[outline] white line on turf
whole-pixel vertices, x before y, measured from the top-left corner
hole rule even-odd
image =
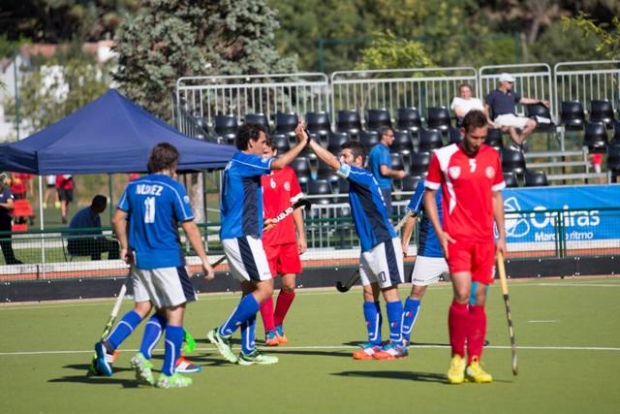
[[[560,322],[557,320],[531,320],[526,322],[530,323],[555,323]]]
[[[620,347],[606,347],[584,346],[517,346],[517,349],[526,350],[556,350],[579,351],[601,351],[620,352]],[[0,356],[46,355],[63,354],[82,354],[80,353],[92,354],[94,350],[77,350],[55,351],[31,351],[9,352],[0,352]],[[346,350],[359,348],[356,346],[343,345],[339,346],[287,346],[279,349],[275,348],[269,348],[269,352],[273,352],[277,353],[280,351],[284,352],[292,350]],[[418,349],[442,349],[449,348],[449,345],[436,345],[412,344],[411,347]],[[510,349],[511,346],[488,345],[484,349]],[[196,348],[196,351],[204,351],[217,352],[215,348]],[[123,352],[137,352],[139,349],[124,349]],[[163,349],[158,349],[156,352],[163,353]]]
[[[552,283],[540,283],[539,286],[552,287],[607,287],[620,287],[620,284],[596,284],[574,283],[560,283],[556,284]]]

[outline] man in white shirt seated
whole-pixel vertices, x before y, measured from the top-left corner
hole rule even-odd
[[[488,119],[488,115],[484,105],[480,99],[472,97],[472,87],[468,84],[464,83],[459,86],[459,96],[454,98],[450,107],[457,119],[457,127],[461,127],[462,120],[468,112],[475,109],[483,111],[487,116]],[[488,124],[492,127],[496,127],[490,119]]]

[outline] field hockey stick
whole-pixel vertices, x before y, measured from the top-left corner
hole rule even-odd
[[[512,357],[512,371],[515,376],[518,374],[518,370],[515,337],[509,301],[509,297],[503,253],[498,252],[497,257],[499,277],[504,301],[505,304],[508,327],[511,345]]]
[[[349,278],[344,284],[339,280],[336,284],[336,288],[339,292],[344,293],[349,291],[353,285],[357,283],[360,277],[359,268]],[[404,224],[409,220],[409,218],[413,217],[415,213],[409,209],[403,218],[402,218],[394,229],[397,233],[401,229]]]
[[[132,273],[132,269],[130,267],[128,273],[122,285],[110,314],[100,338],[100,341],[104,340],[108,335],[113,327],[117,317],[125,295],[127,290],[127,285],[131,278]],[[89,373],[96,374],[96,361],[97,357],[95,352],[91,361],[89,369]]]
[[[311,203],[305,199],[301,199],[296,202],[280,213],[272,219],[272,223],[275,224],[279,223],[295,211],[297,208],[304,207],[306,211],[310,211]],[[222,263],[226,260],[226,256],[224,255],[210,266],[214,268]],[[197,272],[192,275],[192,277],[204,277],[204,272]]]

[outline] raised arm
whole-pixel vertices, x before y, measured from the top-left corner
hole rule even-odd
[[[301,134],[297,133],[297,131],[300,127],[301,123],[300,122],[296,128],[296,135],[299,143],[288,151],[284,153],[271,163],[271,170],[278,170],[291,163],[302,151],[308,142],[309,138],[306,134]]]

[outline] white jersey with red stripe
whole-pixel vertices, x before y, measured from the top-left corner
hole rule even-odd
[[[435,151],[431,159],[425,185],[429,189],[438,190],[441,185],[443,200],[443,229],[452,237],[456,239],[463,237],[473,241],[487,241],[494,238],[493,228],[494,222],[492,193],[502,190],[505,186],[501,166],[501,161],[498,151],[487,145],[482,145],[477,153],[471,156],[464,152],[458,144],[452,144]]]

